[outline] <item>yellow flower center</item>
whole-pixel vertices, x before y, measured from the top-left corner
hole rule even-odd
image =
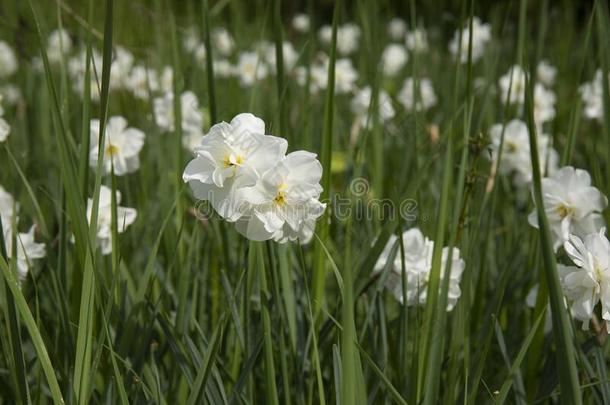
[[[285,189],[286,191],[287,186],[284,182],[278,187],[278,191],[276,195],[273,200],[274,203],[279,206],[283,206],[286,202],[286,194]]]
[[[119,153],[119,149],[116,145],[110,144],[108,144],[107,148],[106,146],[106,151],[105,151],[107,155],[112,156],[116,155]]]
[[[572,207],[567,206],[564,204],[559,204],[555,209],[556,213],[562,218],[564,218],[572,214],[574,210],[573,209]]]
[[[238,166],[243,164],[244,160],[242,156],[240,155],[232,156],[234,155],[226,155],[223,160],[223,164],[225,168]]]

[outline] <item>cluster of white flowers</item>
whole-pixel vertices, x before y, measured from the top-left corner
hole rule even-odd
[[[405,79],[401,90],[398,95],[398,101],[403,105],[406,110],[410,111],[414,109],[419,111],[422,110],[427,110],[436,105],[438,100],[430,79],[426,78],[419,78],[417,81],[410,77]]]
[[[0,95],[0,143],[6,141],[10,133],[11,129],[10,125],[9,125],[3,117],[4,111],[4,110],[2,106],[3,97],[1,93]]]
[[[304,244],[312,238],[316,220],[324,213],[325,205],[318,200],[322,189],[319,183],[322,175],[322,167],[315,154],[304,151],[297,151],[286,155],[288,145],[285,139],[265,134],[265,122],[249,113],[242,113],[233,118],[230,123],[222,122],[213,126],[195,149],[195,157],[185,168],[183,179],[189,184],[197,199],[209,201],[217,213],[227,221],[235,223],[237,231],[249,239],[259,241],[272,239],[279,242],[299,240]]]
[[[97,224],[97,243],[100,250],[103,255],[109,255],[112,251],[112,192],[110,188],[102,185],[100,189]],[[133,208],[119,206],[121,199],[121,194],[117,189],[116,193],[117,215],[117,229],[118,233],[123,233],[127,227],[134,223],[137,217],[137,211]],[[87,207],[87,218],[91,222],[93,207],[93,200],[89,197]]]
[[[501,91],[501,100],[503,103],[514,104],[518,106],[522,109],[525,101],[526,79],[526,73],[521,66],[515,65],[503,76],[499,79],[499,83]],[[534,87],[533,102],[534,120],[540,129],[544,123],[551,121],[556,115],[555,105],[556,101],[556,96],[554,92],[541,83],[536,83]],[[538,68],[537,75],[542,75],[546,83],[552,82],[554,78],[553,67],[549,65],[545,61],[545,64]]]
[[[491,39],[491,25],[486,23],[484,25],[478,17],[473,17],[472,22],[472,61],[473,63],[479,60],[483,55],[486,45]],[[454,58],[459,56],[461,63],[467,63],[470,38],[470,23],[467,23],[464,29],[456,31],[449,45],[449,49]]]
[[[335,66],[335,94],[346,94],[354,90],[356,82],[358,79],[358,73],[352,63],[351,59],[345,58],[336,59]],[[309,75],[310,73],[310,92],[314,94],[326,89],[328,84],[328,66],[329,62],[328,57],[324,54],[319,54],[314,64],[310,66]],[[295,70],[297,81],[301,86],[305,86],[307,82],[307,75],[308,71],[305,67],[299,66]]]
[[[579,89],[584,106],[584,113],[587,118],[594,119],[601,121],[604,115],[603,90],[603,73],[599,68],[595,74],[594,79],[590,82],[584,83]]]
[[[400,254],[399,248],[392,263],[387,264],[392,251],[399,239],[394,235],[390,238],[374,267],[374,272],[379,273],[389,266],[385,282],[385,286],[399,302],[403,304],[403,288],[406,289],[407,306],[425,305],[427,299],[428,285],[432,264],[432,258],[435,242],[425,237],[419,229],[413,228],[402,233],[402,242],[404,250],[404,255]],[[460,283],[465,264],[464,260],[460,258],[460,252],[458,248],[453,248],[451,263],[448,263],[450,250],[447,246],[442,249],[441,280],[446,276],[448,265],[450,265],[449,287],[447,301],[447,311],[452,311],[461,294]],[[403,262],[406,279],[406,286],[403,286]]]
[[[16,266],[19,274],[19,278],[22,282],[27,275],[34,260],[46,257],[46,245],[35,242],[35,226],[30,227],[29,232],[13,234],[13,229],[18,225],[18,206],[12,196],[0,185],[0,218],[2,222],[2,229],[6,252],[9,258],[11,258],[14,250],[16,253]],[[12,246],[14,240],[16,245]]]
[[[496,124],[492,126],[489,132],[491,140],[491,156],[493,163],[496,167],[503,133],[504,137],[501,160],[498,169],[499,174],[507,175],[514,174],[513,180],[515,185],[519,187],[530,186],[532,179],[532,169],[529,138],[529,132],[526,124],[522,120],[515,119],[508,122],[505,126],[502,124]],[[543,175],[548,174],[552,174],[557,171],[559,158],[558,154],[551,144],[552,139],[549,135],[543,134],[538,134],[537,137],[538,154]]]

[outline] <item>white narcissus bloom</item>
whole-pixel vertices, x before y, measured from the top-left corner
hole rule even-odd
[[[382,56],[382,65],[384,74],[389,76],[393,76],[400,72],[400,70],[404,67],[408,60],[408,54],[404,46],[397,44],[389,44],[384,50]]]
[[[336,49],[338,53],[342,55],[347,55],[352,53],[358,49],[361,33],[360,27],[353,23],[348,23],[337,27]],[[326,25],[321,27],[318,35],[321,41],[327,45],[331,44],[332,38],[332,26]]]
[[[291,42],[284,41],[282,45],[283,59],[284,63],[283,65],[285,73],[288,73],[294,68],[299,56]],[[269,66],[272,73],[275,74],[276,72],[276,53],[275,44],[269,43],[264,45],[264,50],[265,58]]]
[[[151,94],[159,90],[159,84],[157,72],[153,69],[138,65],[132,68],[128,79],[125,84],[127,89],[137,98],[141,100],[148,100]]]
[[[292,22],[292,26],[294,30],[301,33],[305,33],[309,32],[310,26],[310,20],[308,15],[304,14],[298,14],[293,17]]]
[[[604,225],[604,220],[600,213],[608,204],[607,198],[596,188],[591,185],[591,181],[588,171],[567,166],[561,168],[553,176],[542,179],[542,193],[544,209],[552,232],[553,241],[555,250],[570,238],[570,235],[583,236],[599,231]],[[537,211],[535,210],[529,215],[528,220],[531,225],[538,228],[538,220]]]
[[[17,257],[16,265],[18,272],[20,281],[23,281],[27,276],[33,260],[45,258],[46,254],[46,246],[40,243],[36,243],[34,235],[35,229],[33,225],[27,233],[18,233],[13,237],[12,228],[12,224],[4,225],[4,218],[3,220],[3,228],[6,251],[9,258],[11,258],[13,253],[13,238],[15,240],[16,259]]]
[[[0,40],[0,78],[5,78],[11,75],[17,71],[18,65],[17,59],[15,53],[11,47],[5,42]]]
[[[365,127],[371,128],[373,124],[373,119],[368,112],[371,110],[372,98],[372,92],[370,86],[367,86],[356,93],[351,102],[351,107],[352,111]],[[380,90],[378,96],[378,117],[380,123],[384,123],[392,119],[395,115],[395,111],[390,96],[384,90]]]
[[[579,90],[582,100],[584,103],[584,113],[587,118],[594,119],[601,121],[604,115],[603,100],[603,73],[599,68],[596,72],[595,79],[580,86]]]
[[[97,242],[101,252],[104,256],[112,252],[112,192],[110,188],[102,185],[100,190],[97,225]],[[117,229],[118,233],[123,233],[130,225],[134,223],[137,218],[137,213],[136,209],[127,207],[119,206],[121,199],[121,194],[117,189],[116,193],[117,215]],[[88,221],[91,221],[93,206],[93,200],[89,197],[87,208],[87,215]]]
[[[237,65],[235,67],[235,74],[239,77],[241,86],[250,87],[257,81],[264,79],[267,75],[268,71],[268,67],[263,59],[257,52],[243,52],[239,54]]]
[[[501,99],[502,103],[517,104],[523,104],[525,93],[526,74],[522,67],[518,65],[515,65],[503,76],[499,79],[499,83],[501,91]],[[510,90],[510,98],[509,95],[509,88]]]
[[[190,91],[182,92],[181,101],[182,130],[184,135],[202,135],[204,118],[196,95]],[[156,124],[163,130],[170,132],[175,130],[174,103],[174,96],[173,92],[168,92],[162,97],[158,97],[153,100],[153,105]]]
[[[425,29],[421,28],[418,28],[407,32],[406,37],[406,46],[409,51],[416,52],[424,52],[428,50],[428,44],[427,33]]]
[[[134,60],[134,57],[132,53],[123,47],[117,46],[113,53],[113,59],[110,74],[110,89],[119,89],[126,88],[130,85],[128,83]]]
[[[566,297],[570,302],[573,316],[583,322],[583,330],[587,330],[596,305],[601,302],[601,315],[606,324],[608,333],[610,333],[610,243],[605,235],[605,228],[596,233],[592,233],[580,238],[574,235],[570,235],[569,240],[565,242],[564,248],[571,260],[576,266],[566,266],[558,265],[558,271],[561,283]]]
[[[139,154],[144,144],[145,135],[141,130],[134,128],[128,128],[126,119],[120,116],[116,116],[109,119],[105,128],[105,143],[103,146],[103,162],[102,166],[105,174],[110,174],[114,164],[114,174],[120,176],[137,171],[140,165]],[[99,135],[100,123],[99,119],[92,119],[90,125],[90,134],[91,138],[89,160],[89,164],[92,168],[96,168],[98,163],[99,147],[100,133]]]
[[[10,133],[11,129],[10,125],[9,125],[3,117],[4,111],[2,105],[3,97],[1,93],[0,95],[0,143],[6,141]]]
[[[3,227],[4,228],[11,225],[18,209],[18,207],[15,203],[13,196],[9,193],[0,185],[0,218],[2,219]]]
[[[335,66],[335,90],[336,94],[344,94],[352,91],[358,78],[358,74],[352,63],[351,59],[344,58],[336,60]]]
[[[536,124],[541,125],[546,122],[551,121],[555,117],[556,113],[555,109],[556,97],[555,93],[553,91],[546,88],[541,83],[535,83],[533,99],[534,103],[534,120]]]
[[[71,37],[65,29],[57,29],[50,33],[47,42],[47,56],[50,62],[59,63],[63,59],[64,55],[67,55],[72,49],[73,43]]]
[[[505,175],[515,173],[514,182],[517,187],[521,187],[529,185],[532,180],[532,170],[529,137],[529,132],[526,124],[522,120],[515,119],[508,122],[505,127],[501,124],[496,124],[492,126],[490,130],[492,160],[496,165],[502,136],[502,132],[504,129],[504,138],[503,151],[500,166],[498,169],[499,173]],[[557,166],[559,158],[558,154],[551,146],[551,137],[545,134],[538,134],[538,153],[543,177],[545,174],[553,174],[558,170]]]
[[[325,205],[318,201],[322,188],[319,183],[322,175],[322,167],[315,154],[304,151],[297,151],[289,154],[272,168],[263,174],[255,186],[240,189],[241,198],[250,205],[250,209],[236,224],[236,230],[251,240],[261,241],[273,238],[282,242],[299,239],[306,243],[311,237],[311,224],[324,213]]]
[[[483,55],[486,45],[491,39],[491,25],[487,23],[482,24],[480,19],[477,17],[473,17],[472,22],[472,61],[473,63],[479,60]],[[468,59],[470,36],[470,22],[467,22],[464,28],[455,32],[454,36],[449,45],[449,49],[452,55],[456,57],[459,55],[461,63],[467,63]]]
[[[387,31],[388,29],[388,36],[393,40],[398,41],[402,40],[405,36],[407,31],[407,24],[403,19],[399,18],[393,18],[389,21]]]
[[[195,148],[195,158],[186,166],[182,179],[190,184],[196,198],[209,201],[217,212],[225,219],[231,222],[238,220],[250,207],[239,198],[239,189],[254,186],[260,177],[279,162],[287,151],[287,142],[283,139],[265,134],[265,125],[262,120],[249,113],[243,113],[233,118],[230,123],[222,122],[211,127],[209,133],[202,137],[201,145]]]
[[[216,28],[212,33],[211,39],[212,44],[217,51],[223,56],[229,56],[233,51],[235,47],[235,43],[233,38],[229,32],[224,28]]]
[[[233,65],[229,61],[225,59],[220,59],[214,58],[213,62],[213,66],[215,77],[224,78],[232,77],[235,73],[235,69]]]
[[[430,80],[426,78],[420,78],[417,83],[419,87],[419,95],[416,100],[415,96],[415,81],[409,77],[405,81],[397,97],[399,102],[404,106],[406,110],[410,111],[414,109],[419,110],[427,110],[437,104],[437,98]]]
[[[389,264],[385,286],[399,302],[403,304],[403,285],[402,262],[404,261],[406,281],[406,297],[408,306],[424,305],[427,299],[428,285],[432,264],[432,258],[434,246],[434,242],[424,237],[419,229],[415,228],[403,232],[402,237],[404,254],[402,258],[399,247],[392,263],[387,263],[391,252],[398,239],[394,234],[389,240],[374,267],[374,272],[379,273]],[[460,258],[460,252],[458,248],[453,248],[447,303],[447,311],[451,311],[461,295],[460,283],[465,264],[464,260]],[[442,251],[441,274],[441,281],[445,276],[450,251],[448,247],[444,247]]]
[[[546,60],[539,61],[537,68],[537,77],[540,82],[546,86],[550,87],[554,85],[555,79],[557,72],[557,68],[552,65]]]
[[[0,87],[0,94],[4,95],[3,100],[9,105],[15,105],[22,97],[21,91],[19,87],[12,84],[8,83]]]
[[[326,89],[328,82],[328,56],[322,52],[315,56],[317,57],[314,63],[310,65],[310,93],[316,94],[322,90]],[[295,69],[295,74],[298,85],[305,86],[307,83],[307,70],[305,67],[301,66]]]
[[[87,55],[86,49],[82,49],[78,54],[69,59],[68,64],[68,70],[72,83],[73,91],[82,96],[84,92]],[[92,49],[90,65],[90,82],[86,84],[90,87],[91,100],[99,101],[100,95],[100,88],[98,85],[98,77],[101,81],[102,71],[102,55],[96,49]]]

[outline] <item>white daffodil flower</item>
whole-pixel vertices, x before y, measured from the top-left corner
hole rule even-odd
[[[342,55],[349,55],[358,49],[360,40],[361,32],[360,27],[353,23],[348,23],[337,27],[336,49],[338,53]],[[326,25],[321,27],[318,34],[320,41],[326,45],[330,45],[332,38],[332,26]]]
[[[556,74],[557,76],[557,68],[552,65],[546,60],[541,60],[538,65],[536,72],[539,81],[546,86],[550,87],[554,85]]]
[[[0,96],[0,143],[5,142],[8,137],[12,128],[10,126],[3,117],[4,111],[2,105],[3,97],[1,93]]]
[[[274,167],[264,174],[255,186],[240,190],[240,195],[251,207],[247,214],[236,224],[236,230],[251,240],[263,241],[273,238],[279,241],[293,240],[303,236],[306,242],[310,237],[311,222],[321,216],[325,208],[325,204],[320,203],[318,199],[322,190],[319,183],[322,175],[322,167],[315,154],[304,151],[297,151],[289,154]]]
[[[404,106],[406,110],[410,111],[414,109],[414,105],[416,110],[427,110],[437,104],[437,97],[434,91],[431,81],[427,78],[418,78],[419,96],[415,100],[415,81],[410,77],[405,80],[402,88],[397,97],[399,102]]]
[[[583,322],[583,329],[587,330],[596,305],[601,302],[601,315],[606,324],[608,332],[610,334],[610,243],[605,235],[605,228],[598,232],[586,235],[582,239],[574,235],[570,235],[569,240],[565,242],[564,247],[571,260],[576,266],[558,266],[559,277],[566,297],[570,302],[573,316]]]
[[[473,17],[472,22],[472,61],[473,63],[479,60],[483,55],[486,45],[491,39],[491,25],[487,23],[481,23],[481,20],[477,17]],[[461,63],[467,63],[468,59],[470,36],[470,24],[468,21],[464,28],[456,31],[449,45],[450,53],[455,57],[459,55]]]
[[[403,39],[407,32],[407,24],[403,19],[399,18],[393,18],[389,21],[387,30],[389,38],[395,41],[399,41]]]
[[[384,74],[388,76],[394,76],[400,72],[408,61],[408,54],[404,46],[397,44],[389,44],[384,50],[382,54],[382,66]]]
[[[112,252],[112,192],[110,188],[102,185],[100,190],[97,225],[97,242],[102,254],[107,255]],[[121,194],[117,189],[116,193],[117,215],[117,229],[118,233],[123,233],[130,225],[134,223],[137,218],[137,213],[136,209],[127,207],[119,206],[121,199]],[[89,197],[87,208],[87,216],[89,222],[91,220],[93,205],[93,200]]]
[[[591,178],[587,171],[567,166],[560,169],[552,176],[542,179],[542,188],[544,209],[551,228],[555,251],[569,239],[570,235],[583,236],[597,232],[604,226],[603,218],[600,213],[608,204],[607,198],[596,188],[591,185]],[[528,217],[529,223],[538,229],[538,217],[535,209]]]
[[[497,171],[502,175],[514,174],[514,184],[518,187],[528,186],[532,180],[532,169],[529,138],[529,132],[526,124],[522,120],[515,119],[508,122],[505,127],[501,124],[495,124],[490,130],[492,161],[497,165],[498,154],[503,130],[504,132],[504,140],[502,156],[500,166]],[[551,146],[551,137],[545,134],[538,134],[538,155],[543,176],[548,174],[552,174],[556,172],[559,159],[558,153]]]
[[[23,281],[26,277],[32,264],[33,260],[45,258],[46,254],[46,246],[40,243],[36,243],[34,235],[35,229],[33,225],[27,233],[18,233],[14,238],[12,231],[12,224],[4,225],[4,218],[3,220],[3,227],[5,246],[8,257],[11,258],[13,253],[13,238],[15,241],[16,259],[17,257],[16,265],[20,281]]]
[[[195,148],[195,157],[187,166],[183,174],[183,180],[189,184],[193,191],[196,198],[209,201],[217,212],[228,221],[233,222],[240,218],[249,207],[239,198],[238,189],[254,186],[260,177],[282,159],[287,149],[287,142],[283,139],[265,134],[265,125],[262,120],[248,113],[238,115],[228,123],[224,122],[214,125],[206,135],[202,137],[201,145]]]
[[[405,41],[407,49],[412,52],[424,52],[428,50],[428,44],[427,33],[425,29],[421,28],[417,28],[407,32]]]
[[[386,276],[385,286],[399,302],[403,304],[403,283],[402,266],[403,260],[407,284],[406,289],[407,306],[425,305],[427,299],[428,285],[432,264],[432,258],[434,246],[434,242],[425,237],[418,228],[414,228],[403,232],[402,238],[405,256],[401,257],[400,248],[396,254],[393,261],[389,266],[389,272]],[[458,248],[453,248],[447,303],[447,311],[451,311],[461,295],[460,283],[465,264],[464,260],[460,258],[460,252]],[[391,252],[398,239],[394,234],[388,241],[374,268],[375,273],[381,272],[386,267]],[[441,280],[444,278],[447,268],[450,248],[446,247],[442,249]]]
[[[262,80],[268,75],[268,66],[260,55],[256,52],[243,52],[239,54],[237,63],[235,67],[235,73],[238,77],[242,86],[246,87],[250,87],[255,84],[255,82]]]
[[[298,14],[293,17],[292,22],[292,26],[294,30],[300,33],[305,33],[309,32],[310,26],[310,20],[308,15],[304,14]]]
[[[284,71],[288,73],[292,71],[295,66],[299,56],[292,43],[285,41],[282,44],[283,59],[283,63]],[[275,44],[267,43],[269,44],[265,44],[264,51],[265,58],[268,65],[269,65],[270,70],[274,75],[276,72],[276,53]]]
[[[181,105],[182,131],[185,136],[193,135],[198,136],[202,136],[204,118],[196,95],[190,91],[182,92],[180,99]],[[164,96],[153,99],[153,106],[155,119],[157,126],[166,131],[170,132],[175,130],[174,103],[174,92],[165,92]]]
[[[211,38],[212,40],[212,44],[217,51],[223,56],[229,56],[233,51],[235,47],[235,43],[233,38],[231,34],[224,28],[217,28],[213,30]]]
[[[68,32],[64,29],[57,29],[50,33],[47,39],[47,56],[50,62],[55,63],[59,63],[63,59],[65,55],[69,54],[72,50],[73,44],[72,40]]]
[[[580,86],[579,90],[584,106],[584,113],[587,118],[594,119],[601,121],[604,115],[603,88],[603,75],[602,70],[598,69],[593,80]]]
[[[525,96],[525,92],[526,76],[525,72],[521,66],[515,65],[503,76],[499,79],[499,83],[501,92],[501,99],[502,103],[517,104],[523,104]],[[510,90],[510,96],[509,93],[509,88]]]
[[[5,78],[11,75],[17,71],[18,65],[17,59],[15,53],[11,47],[4,41],[0,41],[0,78]]]
[[[367,86],[356,93],[351,102],[351,107],[352,111],[365,127],[372,128],[373,120],[369,113],[372,101],[372,94],[370,86]],[[395,115],[395,111],[390,96],[384,90],[380,90],[378,96],[378,116],[380,123],[384,123],[392,119]]]
[[[5,190],[1,185],[0,188],[0,218],[2,219],[3,227],[4,228],[12,225],[13,221],[16,216],[16,212],[18,208],[12,195]]]
[[[127,90],[131,91],[134,96],[135,97],[141,100],[148,100],[152,93],[159,91],[159,81],[157,72],[153,69],[137,65],[132,68],[128,79],[125,84]]]
[[[139,154],[144,144],[145,135],[141,130],[134,128],[128,128],[126,119],[120,116],[116,116],[109,119],[105,128],[105,142],[103,146],[103,169],[105,174],[111,173],[114,164],[114,174],[120,176],[138,171],[140,165]],[[99,119],[93,119],[90,124],[91,146],[89,157],[89,164],[92,168],[96,168],[98,163],[99,147],[100,133],[99,135],[100,123]]]

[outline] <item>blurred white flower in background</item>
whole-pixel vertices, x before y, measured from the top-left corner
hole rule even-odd
[[[405,39],[406,46],[409,51],[416,52],[424,52],[428,50],[428,44],[427,33],[425,29],[421,28],[417,28],[407,32]]]
[[[17,216],[18,207],[12,195],[7,192],[1,185],[0,187],[0,217],[2,221],[2,229],[6,252],[10,259],[13,254],[13,250],[16,250],[17,258],[16,264],[19,276],[19,280],[23,281],[27,275],[32,263],[32,260],[44,258],[46,254],[46,246],[35,242],[34,234],[36,226],[32,226],[27,233],[21,233],[13,234],[13,229],[17,226],[18,220],[18,214]],[[12,244],[15,239],[16,245]]]
[[[348,55],[359,49],[361,32],[360,27],[353,23],[347,23],[337,27],[337,33],[336,48],[339,54],[344,55]],[[332,38],[332,27],[329,25],[323,25],[320,29],[318,34],[320,41],[326,45],[330,45]]]
[[[353,90],[356,82],[358,78],[358,74],[352,63],[351,59],[344,58],[340,59],[337,59],[335,65],[335,94],[344,94],[349,92]]]
[[[539,61],[537,68],[537,77],[540,82],[546,86],[550,87],[554,85],[555,79],[557,72],[557,68],[552,65],[546,60]]]
[[[239,54],[238,61],[235,67],[235,75],[239,78],[241,86],[250,87],[256,82],[265,78],[268,73],[268,67],[262,57],[256,52],[251,52],[242,52]]]
[[[231,34],[224,28],[217,28],[213,30],[211,36],[211,40],[212,44],[217,51],[223,56],[227,56],[231,55],[235,47],[235,43],[233,38]]]
[[[594,315],[594,307],[601,302],[601,315],[606,324],[607,333],[610,333],[610,243],[605,234],[605,228],[598,232],[585,235],[582,239],[572,234],[564,245],[564,249],[575,266],[568,266],[558,265],[558,271],[560,279],[566,298],[570,301],[572,314],[578,319],[583,321],[583,330],[588,330],[590,320]]]
[[[235,73],[235,69],[233,65],[229,61],[225,59],[217,59],[215,58],[213,62],[214,75],[218,78],[227,78],[233,76]]]
[[[194,135],[201,136],[203,132],[203,123],[204,119],[203,114],[199,106],[199,102],[196,95],[190,91],[186,91],[181,94],[180,101],[181,108],[182,128],[183,135],[188,136]],[[162,97],[158,97],[153,100],[154,115],[157,126],[166,131],[171,132],[175,130],[174,101],[174,93],[171,91],[165,93]]]
[[[144,144],[145,135],[141,130],[134,128],[128,128],[126,119],[120,116],[116,116],[109,118],[105,128],[105,142],[103,146],[103,162],[102,166],[105,174],[110,174],[114,164],[114,175],[120,176],[132,173],[138,170],[140,165],[139,154]],[[91,137],[89,159],[89,165],[95,169],[98,163],[100,133],[99,135],[100,123],[99,119],[92,119],[90,125],[90,135]]]
[[[292,43],[285,41],[282,43],[283,61],[284,73],[289,73],[295,66],[299,56]],[[276,51],[275,44],[271,43],[266,43],[264,49],[264,53],[266,61],[272,73],[275,74],[276,72]]]
[[[292,26],[294,30],[301,33],[305,33],[309,32],[310,26],[310,20],[308,15],[304,14],[298,14],[293,17],[292,22]]]
[[[102,185],[100,189],[99,203],[97,223],[97,242],[102,254],[107,255],[112,252],[112,192],[110,188]],[[134,223],[137,218],[137,213],[136,209],[127,207],[119,206],[121,199],[121,194],[117,189],[116,193],[117,215],[117,229],[118,233],[123,233],[130,225]],[[89,197],[87,207],[87,217],[89,222],[91,221],[93,206],[93,200]]]
[[[53,63],[59,63],[65,56],[71,52],[73,45],[72,40],[68,32],[64,29],[57,29],[50,33],[47,39],[47,46],[46,50],[49,61]]]
[[[522,67],[518,65],[515,65],[510,68],[508,72],[499,79],[499,84],[501,91],[501,99],[502,103],[517,104],[522,104],[525,96],[526,74]],[[510,95],[508,94],[510,89]]]
[[[587,171],[567,166],[561,168],[554,175],[542,179],[542,189],[544,209],[552,232],[553,242],[555,250],[570,239],[570,234],[582,237],[599,231],[605,224],[601,213],[607,206],[608,202],[606,197],[596,188],[591,185],[591,178]],[[528,220],[531,225],[538,228],[538,217],[535,209],[529,216]]]
[[[407,32],[407,24],[403,19],[399,18],[392,18],[388,23],[387,31],[389,36],[391,40],[398,41],[402,41],[405,36]]]
[[[429,277],[432,269],[432,257],[435,242],[426,238],[418,228],[412,228],[402,233],[402,239],[405,255],[401,257],[400,246],[397,250],[392,263],[388,263],[393,248],[398,243],[398,239],[395,235],[391,236],[374,267],[374,273],[381,273],[387,265],[389,267],[385,282],[385,286],[399,302],[403,304],[403,281],[402,266],[403,260],[407,285],[405,286],[406,292],[407,306],[425,305],[427,298]],[[460,258],[460,251],[457,247],[453,249],[450,272],[449,287],[447,301],[447,311],[452,311],[461,294],[460,283],[465,264],[464,260]],[[444,247],[442,251],[442,258],[440,279],[443,280],[447,271],[448,261],[450,252],[448,247]]]
[[[504,126],[501,124],[496,124],[491,127],[489,132],[491,140],[491,158],[495,165],[497,165],[498,153],[502,137],[502,132],[504,132],[504,137],[503,150],[500,165],[498,172],[503,175],[514,174],[514,184],[518,187],[528,186],[532,180],[532,169],[529,138],[529,132],[526,124],[522,120],[515,119],[510,121]],[[541,167],[541,173],[543,176],[547,174],[552,174],[557,171],[559,158],[558,153],[552,148],[550,135],[542,134],[537,134],[538,155]]]
[[[274,166],[263,174],[255,186],[240,189],[240,196],[249,206],[249,210],[236,224],[236,230],[249,239],[260,241],[272,239],[283,241],[301,239],[304,244],[310,239],[308,221],[315,220],[321,216],[325,208],[325,204],[320,203],[318,199],[322,190],[319,183],[322,175],[322,167],[315,154],[304,151],[296,151],[287,155]]]
[[[393,76],[400,72],[408,61],[408,54],[404,46],[397,44],[388,44],[382,54],[382,65],[384,74],[389,76]]]
[[[473,63],[477,61],[483,56],[486,45],[491,39],[491,25],[487,23],[481,23],[481,20],[477,17],[473,17],[472,22],[472,61]],[[459,55],[461,63],[467,63],[468,59],[470,36],[470,24],[468,21],[463,29],[456,31],[449,45],[449,49],[452,55],[456,57]]]
[[[584,106],[584,113],[587,118],[594,119],[601,121],[604,115],[603,98],[603,73],[599,68],[595,74],[594,79],[590,82],[584,83],[579,89]]]
[[[151,96],[151,94],[157,92],[159,89],[159,84],[157,72],[153,69],[138,65],[137,65],[132,68],[126,83],[126,88],[137,98],[141,100],[148,100]]]
[[[110,88],[116,90],[126,88],[128,87],[128,83],[133,65],[134,57],[132,53],[123,47],[117,46],[114,50],[112,64],[110,74]]]
[[[555,108],[556,96],[554,92],[546,88],[541,83],[537,83],[534,87],[534,93],[533,97],[534,105],[534,111],[533,111],[535,123],[539,126],[555,118],[556,112]]]
[[[10,133],[11,129],[10,125],[9,125],[3,117],[4,111],[3,106],[2,108],[3,97],[1,93],[0,96],[0,143],[6,141]]]
[[[11,75],[17,71],[18,65],[17,59],[15,53],[11,47],[4,41],[0,40],[0,78],[5,78]]]
[[[427,110],[437,104],[437,97],[431,82],[429,78],[419,78],[417,82],[414,81],[413,78],[409,77],[405,81],[397,97],[399,102],[403,105],[406,110],[410,111],[414,109],[419,110]],[[419,94],[416,99],[415,85],[417,84],[419,90]]]
[[[373,118],[369,113],[372,107],[372,94],[371,87],[367,86],[357,92],[351,101],[351,110],[364,127],[371,128],[373,124]],[[377,105],[379,121],[382,124],[392,119],[395,115],[395,111],[390,96],[383,90],[379,90]]]
[[[82,97],[85,86],[85,79],[87,60],[87,53],[86,49],[81,49],[81,51],[76,55],[70,58],[68,62],[68,70],[72,85],[73,91]],[[90,70],[90,82],[86,84],[90,87],[91,100],[99,101],[100,95],[100,88],[98,85],[98,79],[101,87],[102,71],[102,55],[96,49],[92,49],[91,53]]]

